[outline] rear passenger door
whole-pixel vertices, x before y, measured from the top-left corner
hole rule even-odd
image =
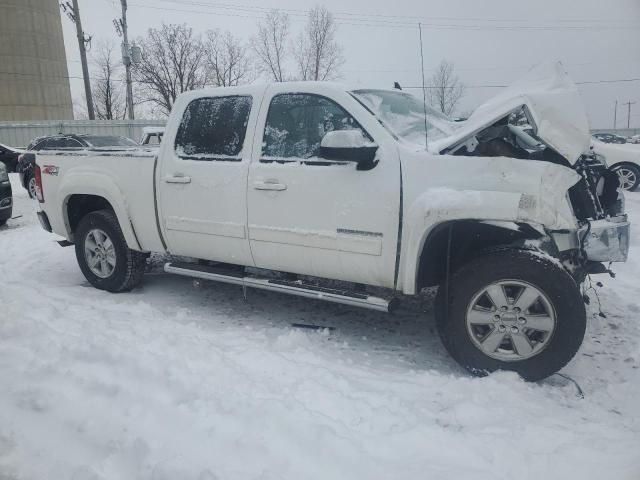
[[[220,94],[202,97],[193,95],[181,99],[173,108],[183,112],[179,127],[167,132],[161,147],[159,165],[157,174],[159,218],[166,243],[170,253],[204,259],[246,265],[253,265],[249,248],[247,230],[246,182],[251,151],[252,127],[255,123],[255,112],[260,96],[256,87],[234,88],[230,94],[224,95],[225,89],[216,89]]]

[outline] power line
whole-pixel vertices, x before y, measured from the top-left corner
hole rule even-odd
[[[589,84],[597,84],[616,83],[640,81],[640,77],[636,78],[612,79],[589,81],[579,81],[574,83],[578,85]],[[510,86],[507,84],[480,84],[476,85],[465,85],[465,88],[504,88]],[[14,72],[4,72],[0,71],[0,75],[31,76],[42,77],[42,74]],[[49,78],[57,78],[82,80],[83,76],[66,75],[61,76],[49,76]],[[403,88],[412,89],[421,89],[421,86],[403,86]],[[126,82],[126,79],[115,79],[113,81]],[[95,81],[99,79],[96,77],[88,77]],[[433,87],[426,87],[428,89]]]
[[[493,71],[498,70],[527,70],[531,68],[532,64],[530,63],[526,65],[507,65],[495,66],[473,67],[460,67],[456,66],[456,71],[478,71],[489,70]],[[413,68],[411,69],[348,69],[342,71],[352,73],[419,73],[421,69]],[[626,58],[624,59],[607,59],[603,61],[594,61],[575,63],[574,62],[568,63],[562,62],[567,67],[578,67],[594,65],[602,66],[603,65],[622,63],[628,64],[630,59]],[[426,69],[426,71],[434,71],[437,69]]]
[[[577,85],[596,84],[614,83],[631,82],[640,81],[640,78],[629,78],[627,79],[615,79],[605,80],[589,81],[573,82]],[[487,84],[483,85],[465,85],[465,88],[504,88],[510,86],[507,84]],[[403,86],[403,88],[412,89],[420,89],[424,87],[419,86]],[[427,86],[426,89],[435,88],[443,88],[441,87],[431,87]],[[452,87],[444,87],[447,88],[454,88]]]
[[[350,12],[336,11],[334,15],[343,16],[353,16],[359,19],[363,18],[369,20],[365,17],[388,19],[405,19],[406,23],[414,25],[416,20],[449,20],[474,22],[503,23],[508,22],[523,23],[535,21],[527,18],[509,19],[484,18],[474,17],[440,17],[436,16],[422,17],[414,15],[398,15],[380,14],[360,12]],[[206,2],[190,0],[158,0],[167,3],[215,8],[231,9],[249,11],[269,12],[275,8],[280,11],[297,15],[307,16],[308,11],[301,9],[270,7],[264,7],[244,4],[215,2]],[[553,19],[545,20],[546,22],[567,23],[580,23],[600,25],[604,23],[602,19]],[[626,19],[615,19],[608,22],[613,23],[622,22],[633,23],[636,27],[640,28],[640,23]]]
[[[602,24],[570,26],[552,25],[487,25],[424,23],[423,26],[437,30],[466,30],[470,31],[499,30],[527,30],[534,31],[557,30],[565,31],[639,29],[640,25],[636,26],[606,25]],[[131,7],[142,9],[149,9],[171,11],[189,14],[192,13],[211,15],[243,18],[264,19],[268,11],[261,7],[234,7],[223,4],[211,5],[194,2],[188,3],[171,0],[161,0],[178,5],[189,5],[200,6],[212,9],[232,10],[243,13],[232,13],[208,10],[183,9],[135,3],[129,3]],[[372,27],[387,27],[392,28],[415,29],[415,22],[394,20],[378,20],[374,18],[367,18],[361,14],[349,13],[349,15],[359,16],[355,18],[345,18],[342,14],[334,14],[335,23],[341,25]],[[288,10],[294,21],[306,21],[307,12]]]

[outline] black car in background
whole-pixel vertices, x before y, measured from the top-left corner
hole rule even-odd
[[[60,135],[38,137],[31,141],[27,147],[25,152],[19,155],[16,170],[19,173],[21,185],[27,190],[31,198],[35,198],[36,184],[34,175],[35,157],[35,152],[45,150],[56,150],[111,147],[135,147],[139,145],[132,140],[126,137],[111,135],[71,134],[58,134]]]
[[[23,150],[17,148],[8,146],[0,143],[0,161],[6,166],[8,173],[15,172],[18,159],[18,157]]]
[[[593,137],[605,143],[611,143],[622,144],[627,143],[627,139],[621,136],[609,133],[594,133]]]
[[[12,190],[8,175],[8,171],[4,163],[0,162],[0,226],[3,226],[12,215],[13,203],[12,194]]]

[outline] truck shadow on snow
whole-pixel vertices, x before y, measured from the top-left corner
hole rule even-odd
[[[243,293],[242,287],[215,282],[202,281],[196,288],[192,279],[165,274],[162,270],[162,260],[153,259],[141,290],[134,290],[133,295],[155,293],[154,297],[160,298],[160,308],[166,312],[188,309],[190,316],[204,328],[211,325],[207,318],[212,322],[219,322],[221,318],[233,325],[261,329],[281,329],[283,334],[293,330],[298,330],[313,335],[319,330],[332,341],[353,352],[354,357],[362,357],[366,360],[386,363],[390,366],[440,371],[441,373],[467,375],[447,354],[440,342],[433,317],[433,299],[428,296],[411,297],[403,298],[397,312],[385,313],[278,293],[247,288]]]

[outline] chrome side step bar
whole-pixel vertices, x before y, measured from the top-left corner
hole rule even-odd
[[[241,286],[273,291],[353,306],[384,312],[392,312],[398,304],[397,299],[386,299],[369,295],[365,293],[321,287],[304,283],[300,280],[294,281],[271,279],[247,276],[241,270],[237,271],[186,263],[165,263],[164,272],[190,277],[232,284]]]

